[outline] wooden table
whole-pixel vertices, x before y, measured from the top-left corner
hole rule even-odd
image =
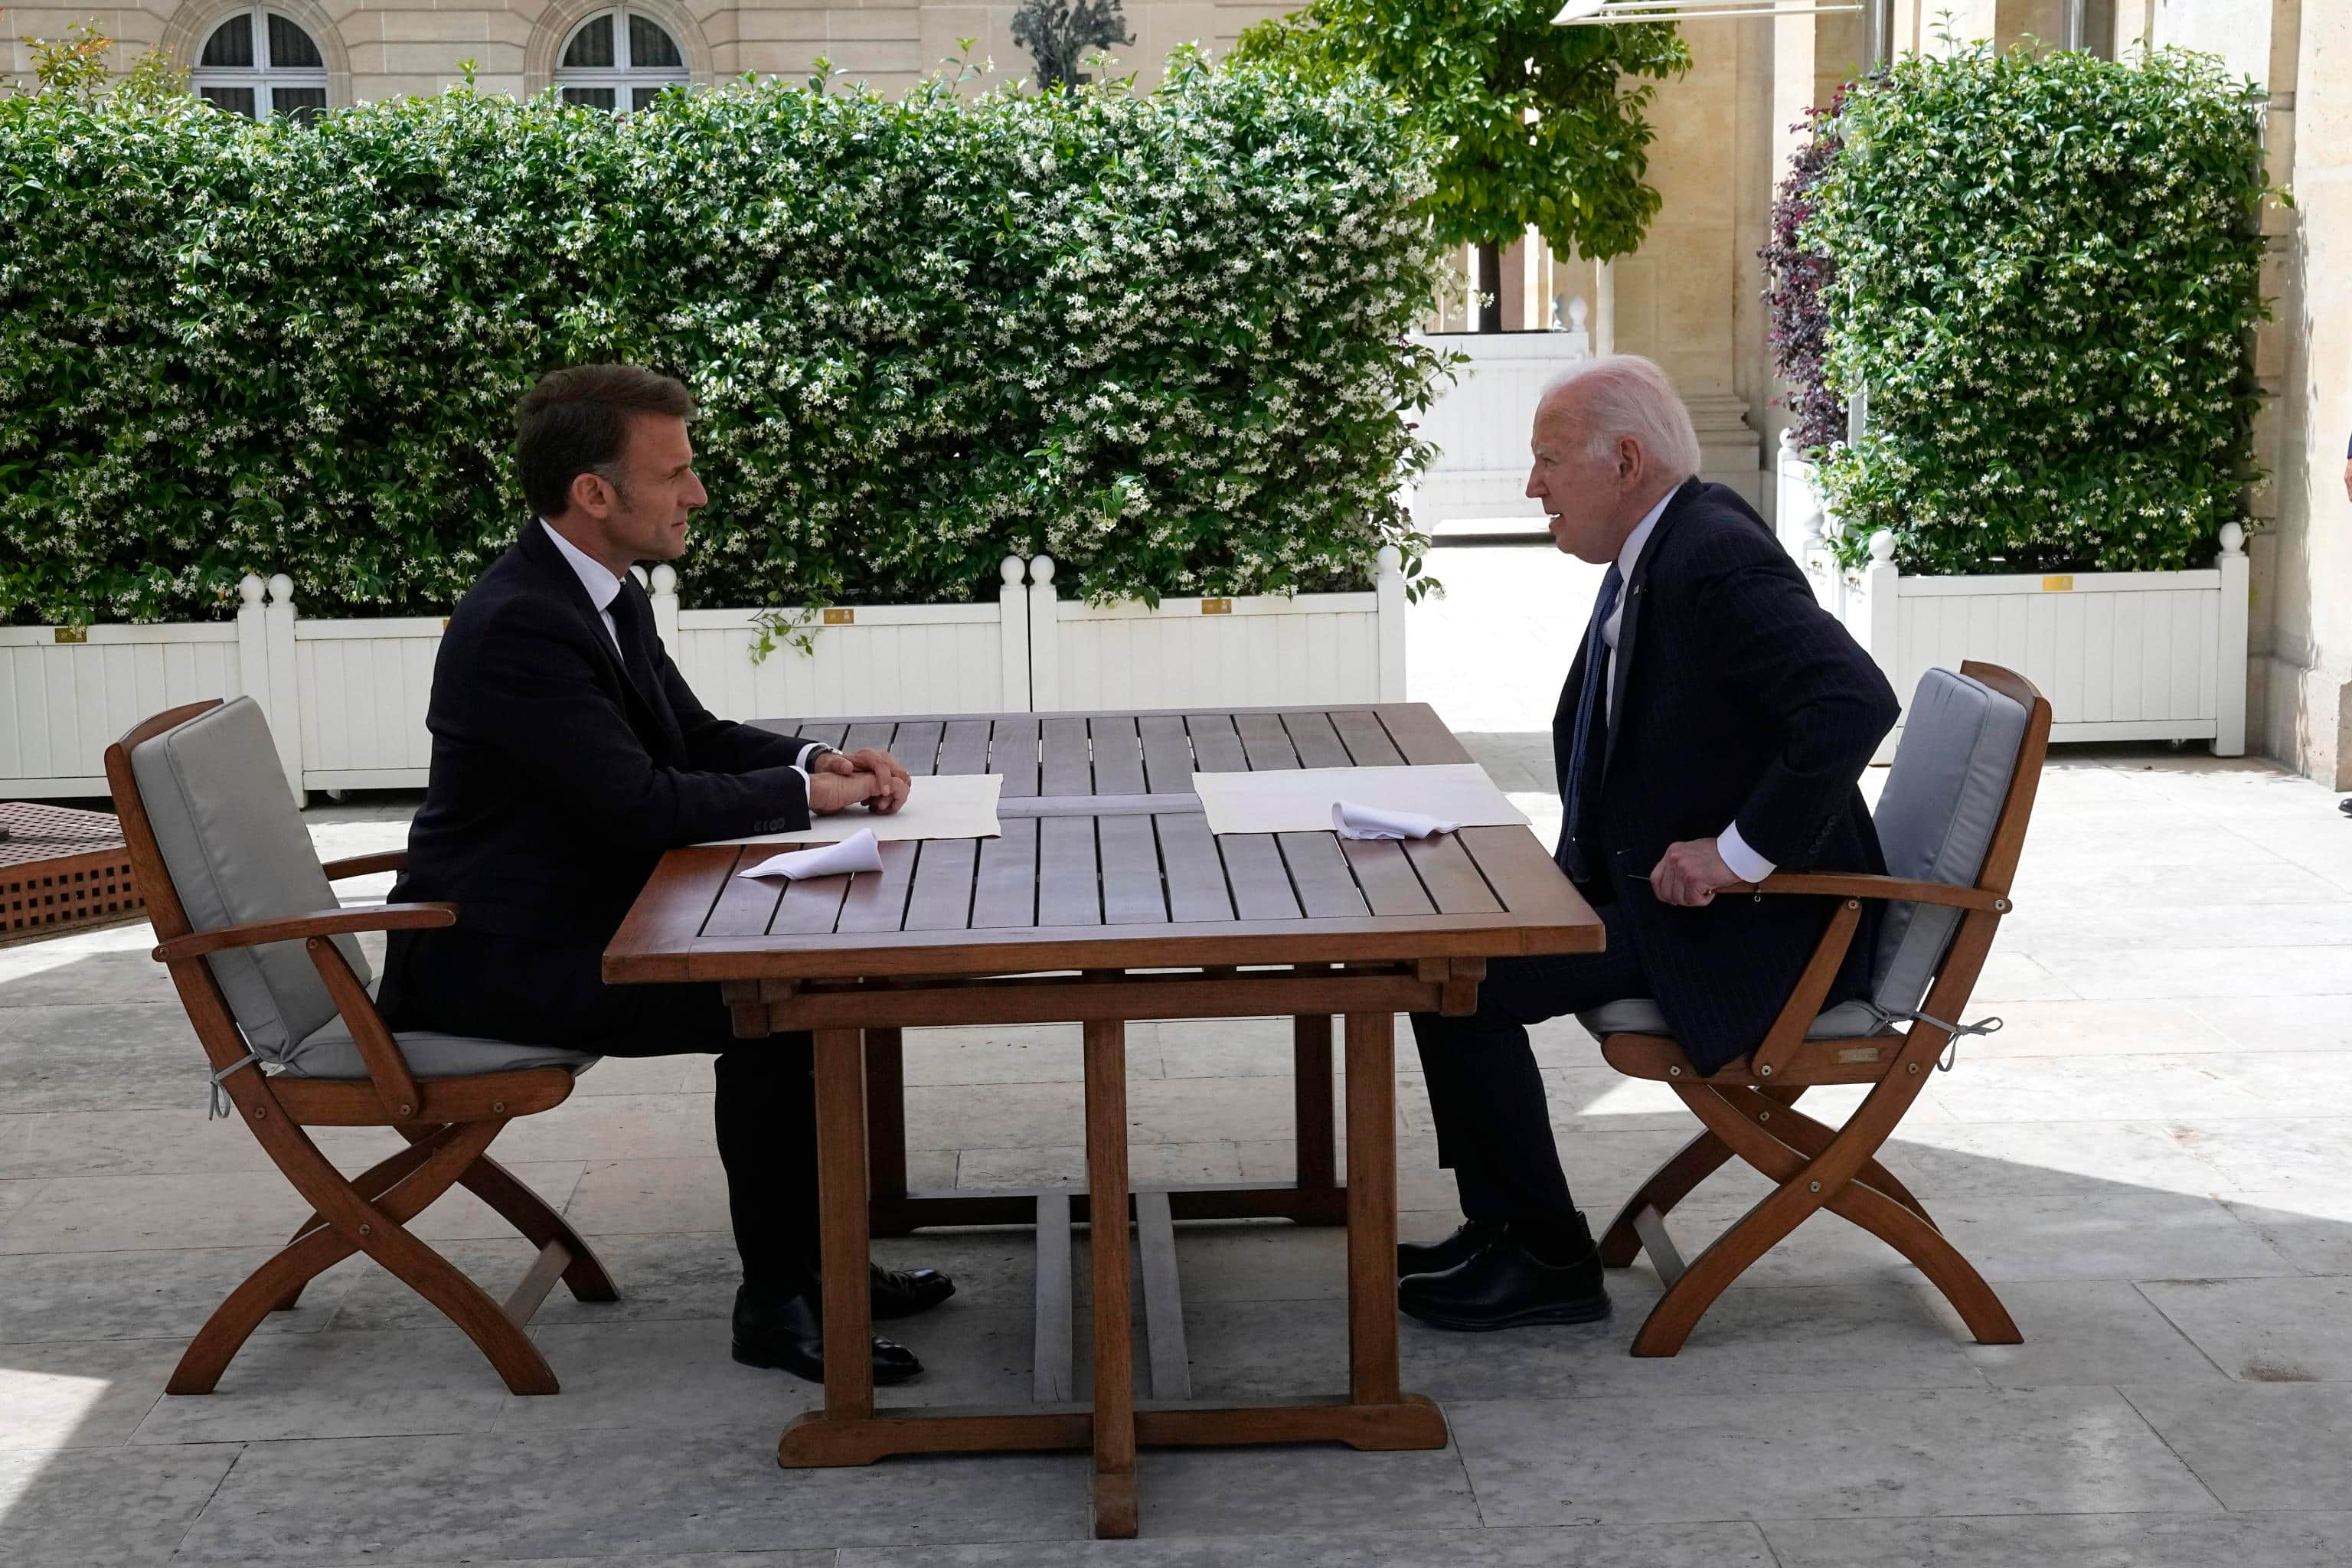
[[[1134,1534],[1136,1447],[1333,1440],[1367,1450],[1441,1447],[1446,1426],[1432,1401],[1400,1390],[1395,1294],[1394,1015],[1400,1011],[1471,1012],[1488,957],[1599,950],[1601,926],[1528,828],[1487,826],[1414,843],[1341,841],[1331,832],[1213,837],[1190,784],[1199,771],[1461,763],[1470,756],[1427,706],[761,722],[848,747],[888,747],[916,775],[996,772],[1005,778],[999,839],[884,843],[882,873],[786,883],[732,875],[771,847],[688,847],[667,855],[604,955],[610,983],[719,982],[741,1037],[814,1031],[826,1339],[858,1347],[869,1338],[868,1237],[931,1226],[1034,1225],[1038,1256],[1034,1405],[1008,1409],[877,1408],[866,1356],[828,1355],[824,1405],[787,1427],[778,1456],[784,1466],[862,1465],[898,1452],[1092,1448],[1096,1534]],[[1082,1026],[1088,1191],[913,1194],[907,1191],[901,1032],[907,1026],[1079,1022]],[[1192,1399],[1171,1222],[1244,1216],[1349,1226],[1349,1376],[1346,1395],[1241,1404]],[[1129,1191],[1123,1026],[1131,1019],[1293,1016],[1297,1177],[1296,1182]],[[1092,1403],[1074,1400],[1070,1227],[1100,1213],[1133,1219],[1139,1237],[1150,1398],[1135,1399],[1127,1224],[1092,1226]],[[1347,1182],[1335,1170],[1332,1016],[1345,1017]]]

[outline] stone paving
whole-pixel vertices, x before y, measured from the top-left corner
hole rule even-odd
[[[814,1391],[727,1359],[730,1256],[702,1060],[605,1062],[561,1110],[515,1124],[497,1151],[596,1240],[628,1299],[593,1309],[556,1293],[534,1327],[565,1392],[512,1399],[460,1336],[363,1260],[341,1266],[251,1342],[212,1397],[164,1399],[160,1389],[187,1335],[303,1213],[241,1128],[204,1121],[201,1058],[141,926],[0,950],[0,1564],[191,1563],[868,1568],[1131,1563],[1775,1568],[2057,1563],[2123,1568],[2339,1564],[2352,1551],[2352,831],[2326,792],[2269,765],[2153,749],[2068,749],[2052,761],[2010,921],[1972,1011],[2007,1020],[1932,1086],[1887,1156],[2011,1305],[2028,1342],[1977,1347],[1915,1273],[1869,1237],[1822,1215],[1746,1277],[1674,1361],[1634,1362],[1625,1345],[1659,1286],[1645,1265],[1613,1278],[1618,1313],[1596,1327],[1451,1337],[1404,1324],[1405,1382],[1444,1404],[1454,1440],[1444,1452],[1377,1456],[1317,1448],[1144,1453],[1142,1541],[1087,1542],[1086,1461],[1062,1455],[892,1460],[863,1471],[782,1472],[774,1436]],[[1534,552],[1443,552],[1454,598],[1417,612],[1413,679],[1549,828],[1543,727],[1592,585],[1583,570]],[[917,1180],[929,1185],[1075,1183],[1082,1166],[1076,1033],[1039,1028],[911,1033],[908,1094]],[[1181,1240],[1196,1390],[1206,1395],[1342,1386],[1339,1237],[1271,1225],[1187,1228]],[[1139,1026],[1129,1095],[1139,1181],[1279,1176],[1290,1170],[1284,1025]],[[946,1309],[900,1326],[932,1370],[900,1397],[940,1405],[1024,1395],[1028,1374],[1027,1240],[1009,1232],[886,1242],[883,1256],[952,1268],[963,1290]],[[1603,1215],[1687,1130],[1670,1095],[1616,1079],[1572,1022],[1538,1031],[1555,1127],[1580,1199]],[[1456,1219],[1408,1048],[1399,1128],[1405,1233],[1433,1237]],[[501,1290],[529,1255],[463,1194],[430,1210],[418,1229]],[[374,797],[312,812],[322,854],[398,844],[414,799]],[[1677,1216],[1685,1251],[1761,1190],[1727,1172]],[[331,1139],[353,1169],[386,1146],[365,1131]]]

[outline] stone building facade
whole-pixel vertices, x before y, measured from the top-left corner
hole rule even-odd
[[[2308,772],[2352,788],[2352,511],[2342,476],[2352,405],[2352,4],[2318,0],[1876,0],[1893,48],[1937,47],[1943,16],[1958,37],[2068,39],[2116,55],[2142,40],[2211,48],[2269,89],[2269,144],[2275,177],[2295,187],[2297,208],[2273,215],[2270,286],[2280,318],[2260,336],[2260,458],[2272,478],[2254,495],[2252,729],[2255,744]],[[336,104],[442,89],[471,65],[482,88],[528,94],[559,87],[607,104],[677,79],[706,85],[746,72],[804,76],[819,58],[887,92],[902,91],[971,40],[1000,78],[1029,75],[1032,62],[1010,35],[1013,6],[919,0],[858,5],[777,0],[153,0],[95,12],[42,2],[0,16],[0,76],[29,67],[17,35],[58,36],[71,20],[89,19],[122,43],[118,66],[151,46],[197,70],[199,90]],[[1691,405],[1715,466],[1769,462],[1784,416],[1765,353],[1759,262],[1771,192],[1806,108],[1825,103],[1866,58],[1864,16],[1838,14],[1685,22],[1696,68],[1656,90],[1652,176],[1665,202],[1642,249],[1614,265],[1614,346],[1659,359]],[[1171,48],[1190,40],[1222,54],[1246,26],[1284,8],[1255,0],[1126,0],[1134,43],[1115,54],[1148,88]],[[1522,247],[1505,266],[1507,325],[1540,326],[1556,294],[1595,296],[1591,265]]]

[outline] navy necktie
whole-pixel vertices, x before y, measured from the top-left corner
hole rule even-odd
[[[1591,880],[1579,839],[1587,776],[1587,759],[1600,717],[1609,650],[1602,629],[1617,603],[1622,578],[1617,565],[1612,563],[1605,573],[1585,641],[1583,673],[1564,789],[1562,829],[1557,859],[1570,879],[1580,883]]]

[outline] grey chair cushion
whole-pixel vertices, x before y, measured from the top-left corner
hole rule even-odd
[[[1579,1023],[1598,1040],[1614,1034],[1671,1035],[1663,1014],[1654,999],[1635,998],[1611,1003],[1576,1015]],[[1841,1039],[1866,1037],[1891,1029],[1864,1002],[1856,999],[1820,1014],[1807,1031],[1808,1039]]]
[[[2022,706],[1969,677],[1934,668],[1922,678],[1906,714],[1904,733],[1874,819],[1891,877],[1970,887],[1980,873],[2009,786],[2030,716]],[[1963,914],[1946,905],[1890,904],[1883,916],[1874,969],[1874,999],[1885,1012],[1902,1017],[1918,1007]]]
[[[338,901],[319,863],[258,705],[241,697],[140,744],[130,755],[132,770],[174,890],[196,931],[337,908]],[[273,1060],[335,1017],[335,1009],[301,942],[212,953],[206,959],[251,1049]],[[354,937],[334,939],[363,984],[371,973]]]
[[[394,1036],[412,1074],[420,1079],[459,1077],[554,1066],[583,1069],[599,1058],[592,1055],[551,1047],[526,1045],[428,1031],[401,1031]],[[339,1017],[302,1040],[284,1061],[282,1075],[299,1079],[360,1080],[370,1076],[347,1026]]]

